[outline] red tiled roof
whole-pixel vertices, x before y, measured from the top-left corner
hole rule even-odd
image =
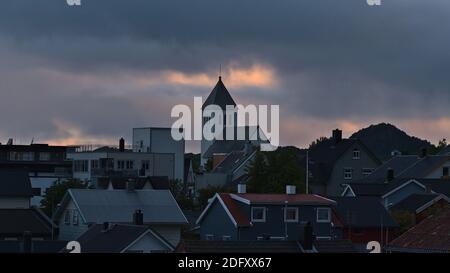
[[[285,194],[261,194],[247,193],[245,194],[233,194],[239,197],[243,198],[247,200],[251,203],[280,203],[284,204],[287,200],[288,203],[305,204],[321,204],[328,205],[336,203],[332,200],[327,199],[318,195],[310,194],[295,194],[291,195]]]
[[[236,222],[238,226],[246,226],[250,225],[250,219],[243,214],[236,203],[236,202],[238,202],[231,198],[230,194],[226,193],[219,193],[219,195],[225,205],[232,216]]]
[[[426,250],[445,251],[450,251],[450,208],[444,208],[436,214],[430,216],[391,242],[389,247]]]

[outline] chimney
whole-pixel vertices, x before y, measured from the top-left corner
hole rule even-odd
[[[128,192],[134,192],[135,190],[135,181],[133,179],[129,179],[126,183],[126,188]]]
[[[238,184],[238,188],[237,193],[244,194],[246,193],[246,184]]]
[[[119,150],[120,152],[124,152],[125,150],[125,142],[124,138],[120,138],[119,143]]]
[[[296,186],[292,185],[286,185],[286,194],[289,195],[295,195],[296,193]]]
[[[342,131],[340,129],[336,129],[332,131],[332,139],[333,139],[335,144],[339,144],[337,143],[341,142],[342,138]]]
[[[249,155],[252,151],[253,149],[252,150],[252,145],[250,141],[246,141],[245,146],[244,144],[244,149],[245,155]]]
[[[32,233],[29,231],[25,231],[23,235],[23,252],[26,253],[31,253],[32,251]]]
[[[104,232],[108,231],[110,227],[110,223],[108,222],[103,222],[103,226],[102,231]]]
[[[136,225],[143,225],[144,223],[143,217],[143,213],[142,210],[138,209],[134,212],[133,217],[133,224]]]
[[[421,149],[420,156],[421,158],[425,158],[427,156],[428,152],[426,147],[425,147]]]
[[[310,222],[307,222],[304,227],[303,232],[303,238],[302,245],[304,250],[313,250],[313,245],[314,239],[313,230]]]
[[[391,168],[390,167],[387,171],[387,175],[386,179],[388,183],[389,182],[393,180],[394,178],[394,170]]]

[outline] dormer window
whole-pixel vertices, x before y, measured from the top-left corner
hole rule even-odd
[[[358,149],[354,149],[353,152],[353,159],[356,160],[360,159],[360,150]]]
[[[252,222],[265,222],[266,220],[266,209],[263,207],[253,207],[251,211],[251,216]]]

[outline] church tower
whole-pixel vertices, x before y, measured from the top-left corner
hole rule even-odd
[[[202,107],[203,111],[207,106],[212,105],[216,105],[220,107],[224,112],[224,126],[230,123],[229,119],[234,119],[234,126],[236,126],[236,122],[235,115],[228,117],[225,115],[226,107],[227,105],[231,105],[236,106],[236,104],[222,81],[221,77],[220,75],[217,83],[207,98]],[[209,141],[202,138],[201,145],[201,165],[204,166],[207,160],[202,157],[208,149],[213,143],[215,141]],[[202,128],[208,120],[208,118],[202,118]],[[225,131],[224,136],[225,138]]]

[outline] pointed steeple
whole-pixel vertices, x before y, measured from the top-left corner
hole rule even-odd
[[[230,105],[237,106],[227,89],[222,81],[222,77],[220,75],[217,83],[212,91],[206,100],[202,107],[202,109],[209,105],[217,105],[222,108],[221,109],[225,110],[226,109],[226,105]]]

